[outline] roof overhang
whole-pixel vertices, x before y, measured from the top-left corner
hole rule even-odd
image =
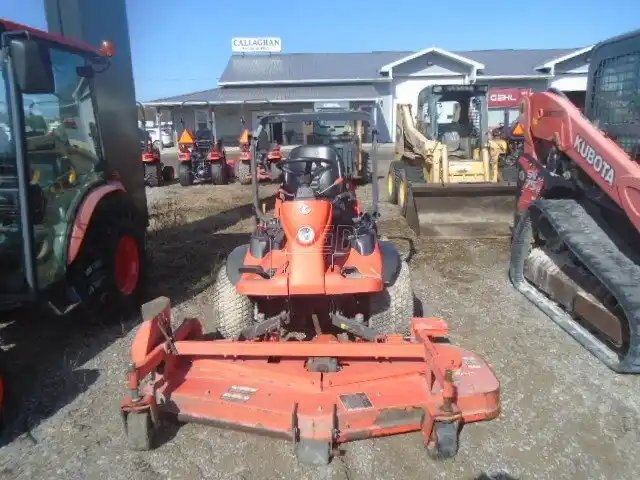
[[[377,78],[370,78],[324,79],[311,79],[289,80],[259,81],[249,81],[227,82],[218,82],[218,86],[222,87],[241,86],[251,86],[280,85],[322,84],[341,84],[364,83],[382,83],[391,81],[386,77],[379,77]]]
[[[551,75],[555,75],[555,68],[557,64],[561,63],[579,56],[587,54],[595,47],[595,45],[592,45],[579,49],[570,53],[550,60],[534,68],[539,71],[545,70],[549,71]]]
[[[430,47],[425,49],[424,49],[385,65],[380,68],[380,73],[385,73],[390,74],[393,68],[397,66],[415,59],[430,53],[435,53],[471,67],[475,71],[484,69],[486,65],[471,59],[454,53],[437,47]]]
[[[179,101],[141,102],[144,107],[172,107],[209,106],[209,107],[225,105],[262,104],[275,104],[298,103],[335,102],[349,102],[353,101],[360,102],[378,102],[379,98],[367,98],[356,97],[352,98],[333,98],[325,99],[321,98],[315,99],[280,99],[276,100],[260,99],[242,100],[220,101],[195,101],[181,102]]]
[[[530,75],[477,75],[476,79],[477,81],[486,80],[506,80],[529,79],[548,79],[553,78],[553,75],[547,74],[532,74]]]

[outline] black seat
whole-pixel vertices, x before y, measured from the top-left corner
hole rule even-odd
[[[334,196],[341,191],[339,186],[336,188],[329,188],[339,177],[344,168],[341,158],[336,150],[330,146],[324,145],[302,145],[291,150],[288,156],[288,160],[305,159],[320,159],[319,165],[323,167],[331,167],[331,169],[325,172],[320,176],[312,178],[312,182],[311,187],[316,194],[323,192],[320,196],[329,198]],[[289,172],[285,172],[283,186],[286,191],[292,194],[296,194],[299,186],[299,177],[307,172],[312,172],[318,167],[318,163],[301,163],[291,163],[286,167],[296,173]]]

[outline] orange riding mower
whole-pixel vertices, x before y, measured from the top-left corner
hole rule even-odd
[[[283,174],[279,166],[283,158],[283,154],[280,145],[276,143],[272,146],[268,144],[268,140],[258,142],[262,145],[256,149],[257,155],[256,175],[257,181],[281,182]],[[234,170],[240,183],[245,184],[251,183],[252,179],[252,174],[251,170],[252,162],[252,150],[251,145],[253,137],[249,130],[245,129],[239,139],[240,149],[240,154],[238,159],[235,163]],[[266,137],[266,132],[264,132],[262,137]]]
[[[190,130],[185,128],[182,133],[178,142],[179,172],[180,185],[187,186],[197,183],[212,183],[218,185],[227,184],[232,177],[232,170],[227,162],[226,153],[221,141],[213,142],[210,130],[199,131],[194,135]]]
[[[451,457],[457,453],[460,428],[465,424],[495,418],[499,413],[499,384],[489,366],[479,356],[444,342],[448,329],[442,319],[417,317],[408,266],[392,243],[377,239],[377,185],[373,182],[373,205],[366,213],[359,207],[338,152],[331,146],[317,145],[296,147],[280,165],[284,176],[274,215],[267,215],[260,207],[257,168],[251,168],[257,226],[248,244],[234,248],[217,274],[213,297],[212,318],[189,319],[172,330],[170,302],[162,297],[143,306],[144,321],[134,338],[130,370],[127,376],[128,393],[121,406],[130,447],[139,450],[152,448],[156,428],[164,416],[289,438],[300,461],[316,465],[329,462],[339,443],[421,430],[428,453],[435,457]],[[263,118],[257,133],[271,118]],[[371,153],[375,165],[376,140]]]

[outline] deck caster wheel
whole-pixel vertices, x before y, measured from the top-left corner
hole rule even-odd
[[[301,463],[309,465],[328,465],[332,457],[332,446],[331,442],[321,440],[307,439],[301,439],[295,446],[295,453],[298,460]]]
[[[454,457],[457,454],[459,445],[459,423],[457,422],[446,423],[442,422],[435,422],[433,428],[431,439],[426,447],[428,455],[435,460],[440,460]]]
[[[127,444],[130,449],[136,451],[147,451],[152,449],[155,435],[155,427],[152,420],[150,412],[144,412],[140,413],[130,412],[126,418],[126,430]]]

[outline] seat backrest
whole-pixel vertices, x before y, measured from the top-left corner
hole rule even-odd
[[[326,189],[322,196],[327,197],[335,196],[339,191],[333,188],[329,188],[339,177],[340,173],[344,168],[342,160],[336,150],[330,146],[324,145],[302,145],[291,150],[288,156],[289,160],[304,158],[327,160],[327,162],[321,162],[322,166],[332,166],[331,170],[325,172],[320,176],[313,179],[311,186],[315,192],[320,192]],[[300,172],[298,175],[287,172],[285,172],[283,186],[286,191],[292,194],[296,193],[299,185],[298,178],[299,174],[303,174],[307,166],[304,162],[297,164],[291,164],[290,168]],[[311,171],[318,167],[314,164],[311,168]]]

